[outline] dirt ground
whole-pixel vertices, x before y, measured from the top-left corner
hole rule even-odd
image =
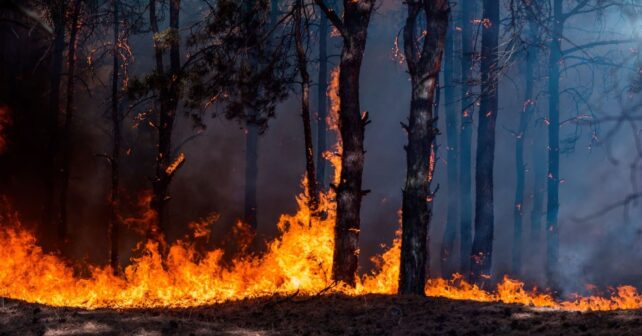
[[[210,306],[185,309],[164,309],[118,310],[109,309],[89,310],[50,307],[5,299],[0,308],[0,335],[226,335],[642,335],[642,311],[591,312],[579,313],[545,311],[526,307],[489,303],[480,303],[442,299],[372,295],[357,297],[333,295],[313,297],[278,297],[232,302]]]

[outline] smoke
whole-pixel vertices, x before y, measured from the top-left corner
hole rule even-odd
[[[560,198],[560,278],[567,292],[582,290],[586,282],[602,286],[624,284],[642,285],[642,251],[636,247],[640,245],[639,202],[634,202],[589,220],[578,220],[638,191],[640,170],[630,164],[637,155],[636,142],[637,126],[626,126],[601,142],[596,140],[609,133],[614,124],[584,124],[569,122],[562,126],[562,139],[570,139],[562,156]],[[405,67],[391,58],[395,38],[403,25],[404,13],[398,2],[384,1],[372,19],[361,77],[361,106],[370,113],[373,122],[366,128],[364,187],[373,191],[363,199],[361,241],[361,270],[369,268],[369,258],[381,251],[380,244],[390,244],[399,225],[397,213],[401,206],[401,190],[405,176],[405,152],[406,136],[399,124],[408,116],[410,86]],[[172,184],[169,203],[172,226],[169,239],[184,236],[190,222],[217,213],[221,216],[212,228],[212,244],[225,241],[237,219],[242,217],[243,203],[245,133],[236,122],[205,116],[207,130],[182,145],[187,162],[178,172]],[[102,264],[107,260],[106,228],[109,167],[97,154],[108,152],[111,144],[109,123],[105,116],[109,93],[97,86],[92,88],[92,95],[80,94],[72,170],[70,206],[72,215],[70,221],[74,254]],[[295,196],[300,190],[300,181],[305,169],[303,135],[297,100],[295,95],[277,108],[276,116],[260,139],[258,201],[259,234],[268,240],[277,233],[276,224],[280,215],[296,210]],[[509,272],[513,231],[513,199],[515,184],[514,134],[523,105],[522,59],[518,57],[501,81],[495,171],[495,240],[493,273],[498,277]],[[562,95],[562,121],[580,114],[594,115],[594,120],[609,115],[618,115],[631,104],[626,87],[631,77],[631,70],[594,65],[577,67],[563,73],[562,86],[591,94],[586,102],[579,101],[570,89]],[[153,131],[143,125],[135,129],[132,113],[125,122],[125,140],[129,155],[124,158],[123,187],[126,199],[133,199],[150,185],[149,179],[152,175]],[[446,217],[446,196],[452,192],[446,183],[445,134],[437,139],[441,148],[433,185],[440,187],[435,200],[433,221],[430,228],[431,274],[439,275],[439,253]],[[524,278],[542,286],[546,285],[542,276],[546,246],[544,241],[536,244],[529,240],[529,213],[532,206],[532,172],[531,147],[527,145],[526,201],[524,205]],[[566,38],[579,44],[598,38],[629,36],[620,14],[608,12],[597,24],[589,16],[569,23]],[[142,33],[130,39],[135,58],[130,75],[143,75],[153,67],[151,37]],[[541,120],[546,116],[546,53],[540,55],[536,119]],[[605,54],[614,61],[630,55],[630,44],[591,50],[594,59]],[[178,117],[174,138],[176,145],[196,134],[190,119]],[[185,26],[199,17],[196,13],[197,1],[185,1],[183,11]],[[130,231],[122,241],[121,250],[130,250],[139,238]],[[333,61],[336,65],[340,48],[340,38],[331,38]],[[594,33],[572,27],[597,26]],[[445,133],[445,119],[442,112],[438,127]],[[98,76],[109,76],[109,69],[105,67],[98,72]],[[315,64],[310,73],[316,73]]]

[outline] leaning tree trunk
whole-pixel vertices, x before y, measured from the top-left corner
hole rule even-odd
[[[481,94],[478,129],[476,167],[475,233],[471,256],[471,279],[478,284],[485,277],[490,275],[492,262],[494,227],[493,175],[494,169],[495,135],[495,128],[498,111],[498,48],[500,23],[499,18],[499,1],[493,0],[484,0],[483,7],[483,18],[489,20],[489,25],[483,27],[481,58]]]
[[[72,13],[68,55],[67,84],[65,118],[63,132],[61,138],[62,145],[61,170],[60,201],[60,212],[58,220],[58,230],[59,238],[62,242],[67,238],[68,230],[68,214],[67,209],[69,184],[72,146],[72,127],[74,107],[75,79],[77,36],[79,28],[78,24],[81,4],[81,0],[76,0],[74,4],[73,15]]]
[[[448,26],[448,18],[449,8],[446,0],[407,1],[408,15],[404,28],[404,50],[412,87],[409,123],[406,127],[408,135],[408,144],[406,148],[407,160],[407,175],[403,192],[401,261],[399,283],[399,294],[408,294],[423,295],[429,261],[428,244],[428,231],[432,215],[432,203],[433,195],[430,189],[434,167],[433,143],[438,132],[436,128],[436,119],[433,113],[435,95]],[[417,19],[423,8],[426,18],[426,27],[420,30],[427,32],[422,48],[417,45]]]
[[[121,140],[121,117],[119,109],[118,91],[119,85],[119,56],[118,52],[119,32],[119,0],[113,0],[113,17],[114,21],[113,25],[113,45],[112,53],[113,59],[112,80],[111,103],[111,116],[113,132],[113,136],[112,153],[110,158],[111,178],[110,208],[108,228],[110,243],[110,255],[109,260],[114,274],[118,274],[119,270],[119,255],[118,251],[119,241],[119,233],[120,225],[118,217],[119,188],[120,180],[120,162]]]
[[[475,51],[473,35],[473,22],[476,11],[476,7],[473,1],[461,1],[461,20],[459,24],[461,28],[462,42],[461,71],[461,94],[462,105],[461,126],[459,142],[460,149],[459,174],[460,238],[460,273],[468,276],[470,272],[470,255],[472,247],[472,178],[471,174],[472,164],[471,154],[472,150],[472,136],[473,118],[475,103],[473,92],[473,62]]]
[[[328,20],[325,15],[321,15],[319,23],[319,65],[317,95],[318,112],[317,121],[317,137],[316,174],[319,190],[325,190],[326,159],[324,157],[324,153],[327,148],[327,128],[326,121],[327,115],[328,65],[327,45],[328,29]]]
[[[301,111],[304,133],[305,154],[306,162],[307,191],[308,197],[308,205],[313,214],[318,209],[319,201],[317,189],[317,183],[315,173],[314,152],[312,140],[312,133],[310,113],[310,76],[307,67],[308,62],[306,52],[303,43],[304,36],[303,33],[304,28],[302,20],[304,8],[304,4],[303,0],[298,0],[294,14],[295,18],[295,37],[297,56],[297,65],[301,79]]]
[[[454,54],[454,49],[456,37],[456,32],[454,22],[450,21],[444,54],[444,86],[447,144],[447,181],[448,185],[447,206],[447,215],[441,250],[441,271],[443,277],[448,278],[456,271],[456,264],[453,254],[455,242],[457,234],[458,218],[458,205],[459,201],[458,196],[458,137],[459,132],[458,123],[458,102],[455,91],[455,86],[454,82],[458,72],[456,68]]]
[[[524,155],[524,147],[527,131],[534,112],[534,86],[535,82],[534,77],[535,66],[537,59],[536,35],[536,27],[534,23],[529,20],[526,55],[525,74],[525,89],[523,107],[520,117],[519,125],[516,136],[515,152],[516,170],[516,184],[514,202],[514,225],[512,255],[512,275],[518,277],[521,275],[522,267],[522,243],[524,203],[524,194],[526,167]]]
[[[52,57],[50,74],[49,79],[50,83],[49,100],[49,111],[47,124],[49,141],[47,145],[47,152],[44,181],[45,195],[42,224],[45,227],[44,232],[49,232],[55,227],[54,231],[57,238],[57,244],[63,244],[65,237],[65,233],[57,229],[57,225],[54,225],[55,209],[55,196],[56,158],[56,154],[58,150],[58,122],[60,111],[60,94],[61,78],[63,66],[63,58],[65,43],[65,27],[66,23],[65,16],[66,2],[61,0],[56,1],[52,1],[49,5],[54,27],[54,37],[52,49]]]
[[[546,273],[550,288],[556,288],[555,274],[557,270],[559,243],[558,210],[559,212],[559,159],[560,149],[559,140],[560,122],[559,109],[560,101],[559,92],[560,70],[560,62],[562,57],[561,44],[564,20],[562,10],[562,0],[555,0],[553,10],[554,16],[550,46],[549,71],[549,105],[548,128],[548,167],[546,228],[547,236]]]

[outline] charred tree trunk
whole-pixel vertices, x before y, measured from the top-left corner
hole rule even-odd
[[[454,81],[458,73],[455,63],[454,51],[456,35],[455,24],[450,20],[444,55],[444,87],[447,141],[447,181],[448,185],[447,206],[447,214],[446,225],[442,242],[441,255],[441,268],[442,276],[448,278],[456,272],[456,265],[453,254],[457,233],[459,205],[458,193],[459,189],[458,182],[458,136],[459,132],[458,123],[457,97],[456,97]]]
[[[65,118],[63,132],[61,138],[62,151],[61,164],[61,170],[60,201],[60,211],[58,221],[58,233],[60,241],[66,241],[68,233],[68,215],[67,210],[69,183],[72,147],[72,129],[74,106],[75,78],[77,36],[79,28],[79,23],[78,25],[81,4],[81,0],[75,0],[74,5],[73,14],[72,15],[68,54],[66,100]]]
[[[408,133],[407,158],[407,173],[403,196],[401,261],[399,283],[399,294],[408,294],[423,295],[429,259],[428,244],[428,231],[432,215],[432,203],[433,195],[430,189],[434,167],[433,142],[438,132],[435,126],[437,120],[433,115],[433,106],[448,27],[449,6],[446,0],[407,1],[408,15],[404,28],[404,50],[412,87],[409,123],[406,127]],[[421,29],[427,32],[422,47],[418,46],[417,29],[417,20],[423,9],[425,16],[426,27]]]
[[[246,137],[246,158],[245,181],[245,200],[244,217],[246,223],[256,230],[258,226],[257,211],[257,191],[258,169],[258,156],[259,134],[259,125],[255,122],[248,122],[246,125],[247,130]]]
[[[156,175],[153,181],[153,197],[151,205],[157,216],[157,233],[166,234],[169,229],[168,225],[167,204],[169,200],[169,186],[178,166],[182,163],[182,158],[178,158],[177,161],[173,161],[171,148],[173,127],[177,108],[180,89],[180,45],[179,26],[180,0],[169,0],[169,41],[170,48],[169,52],[170,64],[169,73],[165,73],[163,65],[163,52],[155,35],[155,45],[156,71],[160,81],[160,102],[159,121],[157,126],[158,136],[158,149],[156,161]],[[153,34],[158,35],[158,23],[155,11],[155,0],[150,0],[150,20]]]
[[[64,242],[66,232],[60,232],[58,227],[54,224],[55,212],[55,180],[57,168],[56,167],[56,154],[58,151],[58,122],[60,111],[60,94],[61,78],[63,66],[63,58],[65,43],[65,28],[66,22],[65,18],[66,6],[66,0],[58,0],[50,2],[49,7],[51,13],[54,29],[54,37],[52,51],[50,76],[49,109],[50,107],[48,122],[49,142],[47,146],[46,170],[44,179],[45,197],[42,225],[46,228],[45,232],[48,232],[55,227],[54,231],[58,239],[58,243]]]
[[[258,205],[257,201],[259,136],[261,132],[260,125],[258,118],[259,112],[253,107],[249,106],[245,106],[246,123],[246,157],[245,178],[244,201],[244,222],[255,230],[258,228]],[[243,28],[249,37],[252,33],[253,27],[248,26],[254,21],[253,16],[261,14],[256,13],[256,0],[243,0],[243,7],[245,19]],[[256,53],[249,56],[249,64],[244,64],[254,72],[258,71],[258,67]],[[277,0],[272,0],[271,17],[273,21],[272,24],[276,24],[275,8]],[[249,40],[249,45],[257,42]],[[250,53],[254,53],[253,48],[250,48]],[[252,97],[246,97],[249,101]],[[252,93],[243,93],[249,95]]]
[[[340,182],[336,189],[337,209],[335,229],[335,243],[333,259],[333,279],[354,286],[356,273],[358,265],[358,246],[360,226],[360,212],[362,196],[366,193],[362,189],[362,180],[364,157],[364,139],[365,127],[368,122],[368,114],[361,111],[359,96],[359,75],[367,38],[367,30],[375,1],[371,0],[358,1],[344,0],[343,5],[343,19],[339,18],[333,10],[327,7],[323,0],[315,0],[343,37],[343,46],[341,55],[339,81],[339,91],[340,105],[339,126],[343,147],[341,159],[341,167]]]
[[[478,131],[476,165],[475,233],[471,256],[471,279],[478,283],[486,276],[491,274],[494,228],[493,175],[494,169],[495,135],[495,127],[498,110],[498,47],[500,22],[499,17],[499,2],[495,0],[484,0],[483,7],[483,16],[485,20],[489,20],[489,24],[483,28],[481,56],[481,91]]]
[[[560,70],[560,62],[562,58],[561,43],[564,22],[565,18],[562,12],[562,0],[554,0],[553,9],[553,20],[551,34],[549,68],[549,81],[548,85],[549,97],[548,130],[548,164],[546,230],[547,234],[546,275],[551,288],[556,288],[555,275],[557,270],[559,242],[558,214],[559,208],[559,161],[560,147],[559,140],[560,122],[559,109],[560,101],[559,92]]]
[[[325,190],[326,161],[323,155],[327,148],[327,126],[326,124],[327,112],[328,69],[327,41],[328,35],[328,20],[325,15],[321,15],[319,23],[319,61],[318,84],[317,97],[318,101],[317,132],[317,153],[316,158],[317,170],[316,174],[319,190]]]
[[[118,90],[119,88],[119,52],[118,48],[119,38],[119,0],[113,0],[113,18],[114,22],[113,31],[113,47],[112,52],[113,60],[112,79],[111,102],[111,116],[113,132],[113,138],[112,151],[110,159],[111,177],[110,210],[109,215],[108,231],[110,242],[110,253],[109,260],[114,274],[118,274],[119,270],[119,235],[120,223],[118,217],[119,187],[120,181],[120,162],[121,140],[121,116],[119,108]]]
[[[306,164],[307,190],[309,199],[307,204],[314,214],[318,208],[319,203],[314,158],[314,150],[312,140],[312,133],[310,113],[310,76],[307,67],[308,62],[305,48],[303,44],[304,36],[303,30],[308,30],[307,26],[303,28],[303,17],[304,5],[303,0],[298,0],[294,14],[295,18],[295,36],[297,55],[297,64],[301,80],[301,111],[304,133],[305,152]]]
[[[473,84],[473,62],[475,51],[473,36],[473,22],[476,11],[476,7],[473,1],[461,1],[462,8],[460,25],[462,30],[461,83],[461,95],[462,105],[461,126],[459,142],[460,149],[459,174],[460,238],[460,273],[466,275],[470,274],[470,255],[472,248],[472,178],[471,174],[472,164],[471,154],[472,150],[472,134],[474,107]]]
[[[514,226],[512,256],[512,272],[513,276],[520,277],[522,270],[522,244],[524,201],[524,194],[526,167],[524,155],[524,147],[527,131],[534,112],[534,86],[535,66],[537,58],[536,35],[536,23],[529,19],[529,25],[527,35],[526,61],[525,68],[525,87],[523,107],[516,136],[515,152],[516,172],[516,184],[514,202]]]

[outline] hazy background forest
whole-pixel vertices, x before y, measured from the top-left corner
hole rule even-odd
[[[639,103],[639,95],[628,90],[635,82],[638,42],[601,45],[578,55],[592,58],[591,64],[570,67],[561,75],[561,123],[560,252],[560,283],[572,291],[589,283],[600,285],[627,284],[642,286],[642,264],[640,208],[635,200],[609,211],[600,211],[637,193],[640,185],[639,150],[636,145],[640,131],[634,118],[619,126],[620,117]],[[399,62],[395,42],[404,23],[406,11],[400,0],[382,0],[377,6],[371,22],[361,76],[361,106],[370,113],[372,123],[366,128],[364,187],[373,191],[365,197],[361,213],[362,222],[360,263],[365,269],[369,258],[381,251],[380,244],[390,244],[399,225],[398,217],[406,168],[404,147],[408,138],[400,125],[408,116],[410,86],[405,66]],[[242,124],[219,115],[211,117],[216,108],[203,114],[206,129],[195,129],[193,121],[179,111],[185,108],[180,104],[174,135],[177,144],[189,138],[181,148],[187,159],[171,184],[169,240],[182,236],[188,229],[187,223],[217,212],[221,218],[213,225],[212,244],[217,247],[229,238],[235,221],[243,216],[243,196],[246,134]],[[108,211],[104,201],[109,193],[109,168],[98,154],[108,152],[110,147],[108,116],[110,64],[103,59],[94,59],[90,75],[88,57],[97,58],[90,48],[99,44],[95,37],[88,37],[88,43],[78,50],[78,61],[86,83],[78,86],[71,178],[69,226],[74,255],[96,263],[103,263],[108,244],[105,236]],[[510,274],[515,184],[515,134],[524,105],[524,57],[518,52],[511,53],[508,41],[512,41],[511,1],[502,1],[502,26],[500,47],[509,50],[501,59],[504,66],[499,91],[500,108],[497,123],[495,174],[495,229],[493,275]],[[259,143],[258,212],[258,233],[267,239],[277,235],[276,224],[280,215],[296,210],[295,195],[301,191],[301,178],[305,168],[298,96],[296,89],[277,109]],[[544,284],[543,271],[544,243],[532,244],[529,239],[529,215],[532,208],[533,138],[546,136],[540,125],[546,124],[548,58],[544,41],[536,68],[535,114],[526,137],[526,199],[524,205],[523,278]],[[598,13],[587,13],[573,17],[565,28],[564,49],[601,40],[642,39],[642,22],[636,22],[619,7],[610,7]],[[135,109],[124,118],[124,147],[129,151],[123,162],[124,198],[134,203],[149,186],[148,177],[153,175],[151,138],[149,126],[134,119],[141,111]],[[446,181],[446,138],[444,85],[461,85],[441,82],[439,113],[438,161],[433,185],[439,185],[430,230],[431,274],[441,275],[439,255],[446,218],[446,195],[453,192]],[[143,76],[153,69],[153,51],[151,35],[146,32],[129,35],[130,57],[129,77]],[[199,0],[183,0],[181,4],[181,45],[183,49],[191,24],[201,19],[205,4]],[[339,37],[329,39],[332,69],[337,64],[341,43]],[[121,241],[122,261],[138,239],[130,232]],[[457,17],[459,3],[452,6],[452,15]],[[312,103],[314,114],[317,97],[313,88]],[[309,70],[315,75],[317,65],[313,61]],[[313,36],[311,59],[316,54]],[[586,60],[567,59],[567,64]],[[162,18],[162,27],[167,25],[167,18]],[[190,53],[185,47],[182,58]]]

